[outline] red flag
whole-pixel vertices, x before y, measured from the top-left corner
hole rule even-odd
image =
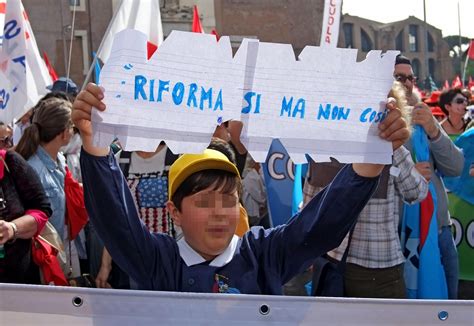
[[[88,215],[85,207],[84,198],[84,194],[82,186],[73,178],[72,174],[68,168],[66,168],[66,174],[64,184],[66,199],[67,218],[66,222],[69,227],[69,231],[70,235],[69,239],[74,240],[79,233],[83,227],[87,224],[88,220]]]
[[[443,90],[448,89],[450,88],[449,83],[446,79],[443,87]]]
[[[148,41],[147,42],[147,56],[148,60],[150,59],[156,50],[157,50],[158,46]]]
[[[470,60],[474,60],[474,39],[470,41],[470,44],[468,50],[467,55]]]
[[[204,33],[200,20],[197,6],[195,5],[194,4],[193,11],[193,17],[192,28],[192,32],[199,33]]]
[[[50,63],[49,59],[45,51],[43,51],[43,58],[48,70],[49,74],[51,77],[53,82],[57,80],[58,78],[58,76],[54,69]]]
[[[427,196],[420,204],[420,252],[423,247],[427,238],[431,223],[431,219],[437,217],[433,217],[434,208],[434,204],[432,196],[430,190]]]
[[[57,259],[57,250],[49,243],[45,239],[40,236],[33,237],[32,246],[32,258],[35,263],[39,268],[41,270],[44,281],[47,285],[65,286],[69,285]]]
[[[468,87],[470,91],[473,86],[474,88],[474,81],[473,81],[471,76],[470,75],[469,80]]]
[[[463,86],[462,82],[459,76],[455,76],[457,77],[453,80],[451,87],[454,88],[459,88]]]
[[[211,34],[215,35],[215,36],[217,40],[218,41],[220,37],[215,29],[214,28],[211,32]]]

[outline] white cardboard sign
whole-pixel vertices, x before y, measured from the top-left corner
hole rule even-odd
[[[295,163],[305,162],[305,154],[309,154],[315,161],[327,161],[331,156],[343,162],[391,163],[391,144],[378,138],[377,125],[386,113],[384,102],[393,82],[392,74],[396,51],[389,51],[382,55],[380,51],[371,51],[363,62],[356,62],[357,50],[307,46],[296,61],[291,45],[259,42],[255,40],[245,40],[233,57],[229,37],[222,37],[218,43],[213,35],[173,31],[150,60],[146,59],[146,38],[144,34],[131,30],[124,30],[116,35],[110,58],[102,70],[101,79],[105,92],[106,112],[94,111],[95,144],[107,145],[117,136],[127,150],[154,151],[161,140],[165,141],[174,153],[201,152],[208,144],[216,126],[230,118],[245,122],[241,139],[255,160],[264,161],[273,138],[280,138]]]

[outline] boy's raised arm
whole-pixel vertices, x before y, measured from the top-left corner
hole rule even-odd
[[[107,156],[109,152],[110,148],[101,148],[93,146],[92,136],[93,138],[92,131],[91,116],[92,108],[96,108],[101,111],[105,110],[106,106],[102,101],[104,97],[103,90],[97,85],[89,82],[85,89],[78,94],[73,104],[72,119],[76,127],[80,132],[81,137],[84,150],[90,154],[96,156]]]

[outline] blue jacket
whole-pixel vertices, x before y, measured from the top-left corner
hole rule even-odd
[[[180,254],[180,250],[176,241],[168,235],[150,233],[140,221],[128,187],[114,156],[110,154],[106,157],[94,157],[82,150],[81,163],[86,205],[92,223],[116,263],[139,284],[139,289],[188,292],[227,292],[253,294],[282,294],[282,286],[294,276],[309,267],[316,257],[338,246],[354,223],[376,187],[379,178],[365,178],[357,175],[350,165],[343,168],[330,185],[313,198],[297,217],[291,220],[289,224],[266,230],[260,227],[254,227],[235,243],[235,249],[229,262],[220,267],[213,266],[207,262],[187,266]]]

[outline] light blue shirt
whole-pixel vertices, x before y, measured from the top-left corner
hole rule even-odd
[[[66,164],[65,157],[59,152],[56,161],[54,161],[41,145],[39,147],[35,154],[28,159],[28,162],[38,174],[46,194],[50,202],[51,206],[53,212],[49,220],[64,240],[67,236],[64,231],[66,208],[66,201],[64,188],[65,176],[65,168]]]

